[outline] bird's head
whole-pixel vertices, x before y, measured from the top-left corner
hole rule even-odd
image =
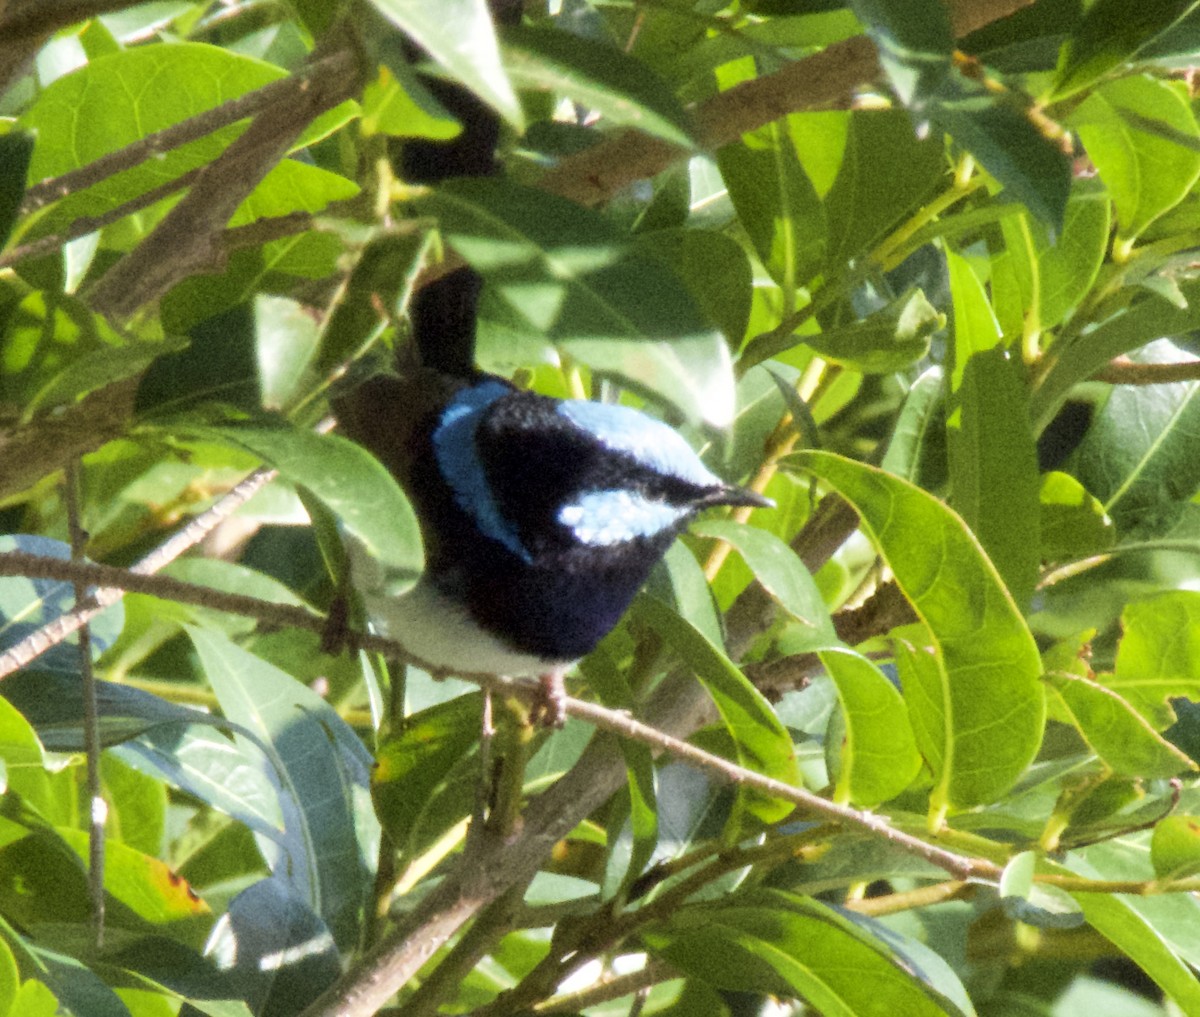
[[[435,460],[458,505],[484,534],[527,563],[577,547],[604,549],[644,548],[656,557],[697,512],[712,505],[770,505],[769,501],[751,491],[727,484],[710,471],[675,429],[629,407],[582,401],[562,401],[518,390],[497,379],[487,379],[456,394],[444,410],[432,436]]]

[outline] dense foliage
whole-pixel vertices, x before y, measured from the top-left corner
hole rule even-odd
[[[523,24],[497,31],[485,0],[0,0],[0,533],[0,1016],[454,1014],[899,1015],[1200,1014],[1200,480],[1200,135],[1190,67],[1200,55],[1200,4],[1160,0],[526,0]],[[530,726],[523,688],[433,679],[368,630],[353,589],[405,588],[421,570],[420,537],[403,491],[371,455],[323,425],[333,399],[404,355],[411,294],[465,260],[485,277],[477,363],[551,395],[620,399],[676,424],[718,473],[771,495],[777,507],[706,517],[676,546],[620,627],[582,664],[562,731]],[[457,135],[430,75],[464,84],[502,117],[498,174],[422,187],[401,176],[403,140]]]

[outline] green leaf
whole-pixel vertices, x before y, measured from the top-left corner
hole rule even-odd
[[[1086,678],[1055,672],[1048,676],[1051,685],[1058,693],[1083,737],[1109,768],[1116,774],[1149,778],[1169,778],[1198,768],[1187,755],[1161,737],[1146,719],[1135,710],[1116,690]]]
[[[916,652],[936,671],[932,683],[905,693],[920,748],[936,774],[930,805],[935,815],[947,809],[962,809],[996,800],[1020,777],[1040,746],[1044,717],[1044,694],[1039,681],[1041,667],[1036,644],[995,569],[961,519],[930,495],[880,470],[827,453],[803,452],[791,457],[795,464],[814,473],[850,501],[930,635],[935,653]]]
[[[256,350],[263,407],[274,410],[284,408],[296,394],[316,353],[319,337],[319,327],[312,317],[298,302],[282,297],[260,294],[255,299]]]
[[[1140,75],[1111,81],[1087,97],[1071,120],[1100,176],[1111,194],[1120,226],[1118,244],[1130,245],[1149,224],[1184,198],[1200,176],[1200,152],[1146,131],[1137,117],[1153,121],[1190,138],[1200,140],[1200,128],[1190,108],[1186,92],[1161,79]]]
[[[943,372],[941,367],[935,365],[926,369],[912,384],[893,429],[881,466],[886,471],[926,489],[935,489],[945,475],[945,410]]]
[[[773,123],[717,150],[717,164],[739,219],[759,258],[774,280],[790,292],[810,279],[821,267],[827,240],[824,208],[792,145],[782,136],[785,126]]]
[[[361,542],[374,558],[413,578],[420,572],[422,560],[419,529],[411,507],[391,474],[361,446],[337,435],[322,435],[296,428],[285,427],[273,428],[230,425],[199,430],[211,437],[219,438],[244,448],[278,470],[285,479],[308,490],[339,519],[349,535]]]
[[[859,111],[852,116],[841,166],[825,201],[830,241],[826,261],[832,265],[840,265],[868,251],[919,204],[936,187],[944,172],[944,147],[940,139],[918,140],[909,117],[903,112]]]
[[[725,990],[800,997],[825,1017],[861,1017],[865,1014],[903,1014],[907,1017],[945,1017],[949,1009],[886,944],[826,904],[777,890],[755,890],[715,904],[684,907],[669,921],[642,934],[652,951],[689,975]]]
[[[1174,814],[1163,819],[1155,825],[1151,840],[1151,859],[1156,875],[1161,879],[1177,879],[1192,876],[1200,872],[1200,818],[1192,815]]]
[[[442,185],[432,196],[417,203],[418,209],[437,218],[443,235],[523,319],[528,327],[596,371],[679,408],[687,417],[721,427],[729,423],[734,413],[734,379],[728,349],[721,335],[706,323],[683,283],[660,261],[630,248],[629,242],[600,215],[547,193],[496,179],[463,179]]]
[[[258,881],[236,895],[216,925],[205,952],[226,972],[231,989],[257,1014],[272,1013],[282,1014],[299,1013],[341,975],[340,958],[327,925],[283,879],[269,878]]]
[[[1098,500],[1089,493],[1078,480],[1066,473],[1054,471],[1043,474],[1039,493],[1041,556],[1045,561],[1058,562],[1073,560],[1104,552],[1113,546],[1116,534],[1111,520]]]
[[[945,319],[927,299],[920,289],[913,287],[878,311],[855,323],[792,339],[793,344],[798,338],[826,359],[863,374],[887,374],[910,367],[929,353],[931,336],[945,325]]]
[[[660,229],[638,234],[635,239],[638,248],[645,249],[666,263],[685,284],[706,319],[715,323],[733,346],[739,345],[746,332],[750,313],[753,285],[752,272],[746,252],[738,242],[722,233],[690,227],[686,228]]]
[[[813,630],[813,638],[827,646],[837,645],[838,641],[827,608],[814,580],[793,549],[777,536],[758,527],[726,520],[704,519],[692,525],[691,531],[697,535],[725,541],[735,548],[763,587],[792,617]]]
[[[905,791],[920,769],[921,761],[904,701],[895,685],[869,660],[851,651],[832,649],[819,652],[821,661],[837,688],[845,720],[845,738],[840,757],[840,765],[833,800],[871,809]]]
[[[364,89],[362,103],[363,110],[361,124],[364,134],[384,133],[392,136],[446,140],[456,137],[462,132],[462,126],[416,79],[406,64],[397,71],[407,71],[404,77],[385,66],[380,66],[377,79],[367,83]]]
[[[608,123],[631,127],[674,144],[690,148],[694,145],[688,118],[668,84],[643,63],[613,45],[560,30],[513,27],[504,32],[502,48],[505,68],[511,81],[518,87],[543,90],[568,98],[603,117]]]
[[[1167,700],[1180,696],[1200,700],[1200,593],[1188,590],[1176,590],[1128,604],[1121,615],[1122,636],[1118,649],[1111,687],[1122,696],[1160,732],[1173,723],[1176,717]]]
[[[677,541],[666,552],[659,566],[655,569],[647,586],[649,592],[670,605],[683,618],[715,646],[724,649],[724,636],[712,593],[703,570],[690,549],[682,542]]]
[[[727,656],[684,619],[654,597],[642,594],[635,602],[634,613],[658,632],[682,657],[711,695],[734,745],[739,765],[791,785],[798,785],[799,779],[791,738],[768,703]],[[792,811],[792,804],[755,795],[746,795],[747,807],[764,822],[776,821]]]
[[[1009,92],[994,92],[985,84],[956,72],[943,79],[939,93],[929,107],[930,117],[975,157],[983,167],[1004,189],[1004,194],[1021,202],[1056,237],[1062,227],[1072,183],[1071,159],[1058,142],[1046,136],[1043,127],[1033,120],[1031,103]]]
[[[20,974],[14,957],[11,950],[6,943],[0,940],[0,1015],[7,1015],[11,1014],[15,1017],[19,1012],[12,1009],[21,984]]]
[[[952,489],[951,504],[973,531],[1018,606],[1029,605],[1037,582],[1040,563],[1037,451],[1028,420],[1028,394],[1016,363],[999,347],[973,354],[966,363],[961,385],[952,399],[953,408],[948,421],[949,466]]]
[[[1168,28],[1190,8],[1190,0],[1145,0],[1132,6],[1124,0],[1097,0],[1087,10],[1082,20],[1070,35],[1061,49],[1051,96],[1052,101],[1058,101],[1081,90],[1135,56],[1138,50]]]
[[[16,306],[7,321],[3,336],[3,353],[0,357],[0,399],[22,408],[27,417],[73,403],[116,382],[135,377],[159,356],[182,349],[185,344],[181,339],[142,340],[116,332],[101,316],[92,314],[84,304],[66,295],[33,291]]]
[[[34,146],[34,137],[32,133],[23,131],[11,131],[0,136],[0,250],[4,247],[17,220],[17,213],[24,196],[28,169]]]
[[[377,813],[392,842],[404,858],[424,846],[411,841],[421,817],[441,801],[440,813],[447,812],[445,799],[439,799],[439,793],[452,778],[451,773],[460,760],[473,758],[480,731],[481,696],[470,693],[436,705],[409,717],[400,732],[384,741],[377,750],[375,765],[371,778],[371,790]],[[466,818],[462,815],[438,815],[438,821],[447,828],[460,818]]]
[[[1002,340],[1001,328],[981,281],[966,259],[949,249],[946,253],[947,270],[951,294],[954,319],[953,373],[951,377],[951,391],[956,391],[961,387],[966,366],[975,354],[988,351],[1000,344]]]
[[[500,113],[519,131],[524,127],[522,110],[501,62],[499,47],[486,0],[448,0],[433,6],[422,0],[371,0],[374,6],[415,40],[433,59]]]
[[[28,175],[31,184],[76,169],[142,138],[286,76],[283,68],[208,45],[197,43],[177,43],[170,46],[139,46],[97,58],[47,87],[20,119],[21,126],[38,134]],[[37,220],[42,232],[83,215],[98,215],[216,158],[247,126],[243,120],[125,170],[63,200]],[[345,103],[316,120],[296,144],[301,148],[346,122],[357,110],[357,104]],[[259,188],[277,189],[276,184],[261,183]]]
[[[356,829],[356,801],[366,796],[371,761],[358,738],[327,702],[285,673],[216,634],[189,627],[189,635],[226,716],[242,724],[275,750],[282,770],[268,774],[280,782],[278,794],[283,813],[286,839],[271,843],[267,859],[279,878],[287,880],[326,922],[339,942],[350,942],[357,935],[356,910],[363,905],[370,880],[362,859],[371,856],[370,843],[360,844]],[[363,837],[369,840],[373,832],[367,829]]]
[[[1116,387],[1077,451],[1077,478],[1102,502],[1105,511],[1123,528],[1137,522],[1139,518],[1168,504],[1188,501],[1200,485],[1200,458],[1195,455],[1194,435],[1200,431],[1200,382],[1192,381],[1158,385]],[[1129,358],[1139,363],[1173,363],[1193,358],[1167,340],[1157,340]]]

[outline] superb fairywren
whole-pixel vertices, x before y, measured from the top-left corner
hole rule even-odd
[[[655,564],[697,511],[712,505],[771,505],[757,493],[727,484],[707,469],[676,430],[634,409],[585,401],[559,400],[518,389],[496,377],[481,375],[467,382],[436,378],[443,397],[426,413],[403,450],[391,439],[384,463],[400,476],[418,514],[426,550],[426,571],[414,589],[398,598],[367,595],[367,609],[380,627],[436,671],[540,677],[545,720],[562,723],[562,675],[616,625]],[[412,398],[413,386],[394,378],[375,378],[360,406]],[[379,423],[359,416],[342,422],[349,432],[380,454]],[[426,398],[432,372],[422,371]]]

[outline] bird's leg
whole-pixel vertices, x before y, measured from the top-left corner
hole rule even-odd
[[[566,693],[564,683],[564,670],[556,669],[539,676],[539,692],[532,705],[531,712],[531,720],[546,727],[560,728],[564,725],[566,717]]]

